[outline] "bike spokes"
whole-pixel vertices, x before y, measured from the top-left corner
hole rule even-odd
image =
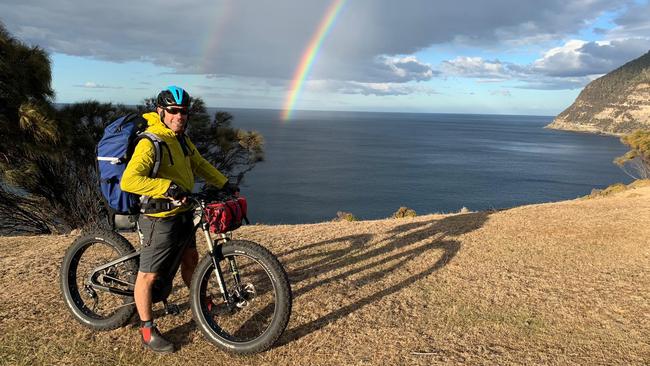
[[[123,262],[96,272],[96,268],[120,257],[120,253],[110,246],[100,243],[95,243],[79,251],[74,259],[75,266],[74,271],[76,287],[81,290],[75,300],[78,306],[89,316],[100,319],[110,316],[118,309],[125,305],[125,297],[102,290],[96,285],[127,288],[127,283],[137,274]]]
[[[254,260],[242,255],[234,255],[227,258],[230,265],[223,269],[223,277],[227,294],[227,302],[223,297],[219,289],[218,280],[214,272],[205,277],[204,289],[206,296],[210,296],[213,300],[213,310],[209,314],[208,322],[213,329],[232,341],[243,342],[258,338],[269,326],[274,314],[276,299],[272,290],[273,285],[269,276],[261,265]]]

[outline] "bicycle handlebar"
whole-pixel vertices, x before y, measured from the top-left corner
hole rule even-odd
[[[214,202],[225,201],[229,199],[235,198],[239,196],[238,192],[234,194],[229,194],[221,190],[209,190],[207,191],[200,192],[188,194],[188,200],[195,203],[206,202]]]

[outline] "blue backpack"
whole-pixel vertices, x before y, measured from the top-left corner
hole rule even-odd
[[[154,144],[154,165],[148,177],[156,177],[159,168],[161,157],[161,144],[165,143],[155,134],[144,132],[147,127],[147,121],[139,114],[130,113],[115,120],[106,127],[103,136],[97,145],[97,164],[101,191],[109,207],[115,214],[132,215],[139,213],[140,209],[140,196],[132,193],[122,191],[120,187],[121,178],[139,140],[143,138],[149,139]]]

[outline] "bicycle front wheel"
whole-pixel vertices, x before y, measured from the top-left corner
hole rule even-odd
[[[277,341],[287,326],[291,310],[292,296],[288,278],[281,264],[273,254],[255,242],[237,240],[229,242],[222,247],[223,259],[217,262],[223,274],[227,296],[231,300],[227,302],[221,292],[216,274],[212,255],[206,255],[198,265],[194,273],[191,285],[190,304],[196,324],[209,341],[226,351],[241,354],[250,354],[267,350]]]

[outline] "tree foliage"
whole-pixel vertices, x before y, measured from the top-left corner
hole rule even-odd
[[[0,221],[2,225],[1,231],[18,230],[36,232],[46,232],[51,230],[44,207],[50,197],[32,193],[32,190],[46,191],[39,186],[45,177],[38,165],[47,159],[60,160],[61,156],[56,149],[60,143],[60,135],[53,117],[54,111],[50,103],[54,93],[51,87],[50,61],[46,53],[40,48],[27,46],[10,35],[0,23],[0,132]]]
[[[257,131],[246,131],[233,128],[231,124],[234,118],[229,112],[217,111],[213,119],[201,119],[199,123],[192,117],[188,135],[202,155],[222,172],[238,183],[240,183],[246,173],[254,168],[255,164],[264,160],[263,146],[264,142],[263,137]]]
[[[90,225],[105,225],[106,211],[102,203],[95,164],[96,146],[107,124],[124,114],[137,111],[143,112],[155,110],[154,98],[146,99],[142,105],[135,108],[94,101],[87,101],[55,108],[52,103],[51,73],[48,55],[41,48],[28,46],[12,37],[0,22],[0,224],[0,234],[23,232],[40,233],[63,232]],[[263,141],[259,133],[236,130],[230,124],[234,117],[226,112],[218,112],[211,121],[202,98],[192,98],[189,136],[195,142],[200,153],[227,175],[239,179],[263,158]]]
[[[650,178],[650,131],[638,130],[622,137],[621,138],[621,142],[630,148],[630,151],[614,160],[614,163],[621,167],[627,174],[636,179],[646,179]]]

